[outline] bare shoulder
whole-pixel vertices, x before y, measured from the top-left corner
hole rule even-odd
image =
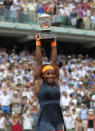
[[[34,80],[34,88],[36,93],[39,91],[43,82],[43,80],[41,79],[37,79],[39,80]]]

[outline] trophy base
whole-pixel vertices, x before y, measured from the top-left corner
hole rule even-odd
[[[52,31],[49,30],[44,30],[40,32],[41,40],[52,40],[56,38],[56,34],[50,32]]]

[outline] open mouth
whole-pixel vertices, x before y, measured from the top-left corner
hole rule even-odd
[[[50,82],[52,82],[54,80],[51,78],[47,80]]]

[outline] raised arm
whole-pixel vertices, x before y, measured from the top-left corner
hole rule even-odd
[[[42,57],[41,48],[40,35],[36,35],[35,39],[36,37],[36,57],[37,61],[36,66],[34,78],[34,80],[38,80],[39,79],[41,75],[42,63]]]
[[[56,39],[53,39],[55,40],[51,42],[51,65],[54,67],[56,75],[56,78],[59,79],[59,68],[57,62],[57,50]]]

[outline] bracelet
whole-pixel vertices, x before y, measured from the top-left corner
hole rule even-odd
[[[55,47],[56,45],[56,41],[52,41],[54,42],[51,42],[51,47]]]
[[[36,42],[36,46],[41,46],[41,43],[38,39]]]

